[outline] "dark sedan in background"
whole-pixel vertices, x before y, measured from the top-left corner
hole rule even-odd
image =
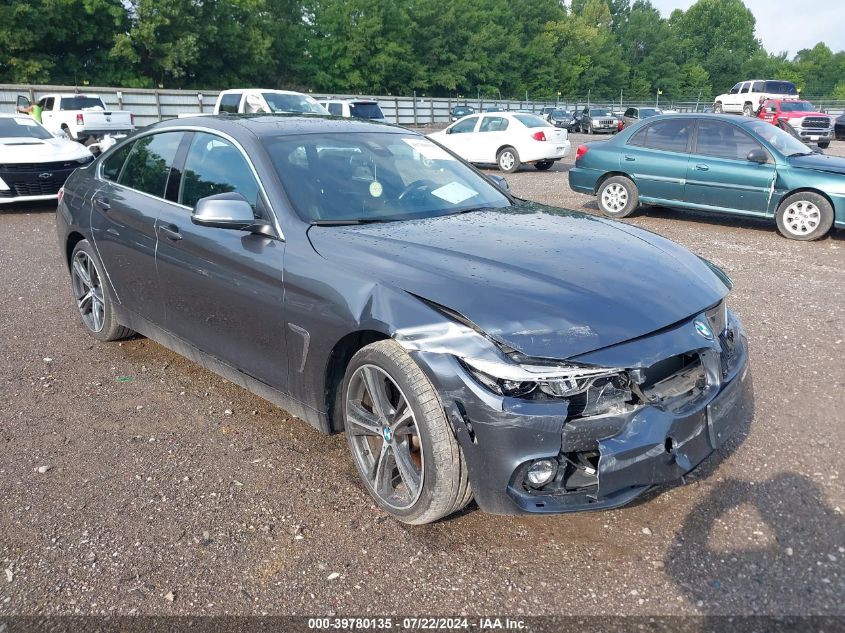
[[[555,109],[549,114],[548,119],[550,123],[556,127],[565,129],[570,132],[572,131],[577,123],[574,112],[559,109]]]
[[[836,140],[845,140],[845,113],[836,118],[835,123],[834,132],[834,136]]]
[[[625,130],[615,138],[603,143],[589,143],[578,148],[575,167],[568,173],[572,190],[597,196],[600,210],[610,217],[623,218],[634,212],[640,204],[669,206],[774,219],[780,232],[786,237],[798,240],[814,240],[825,236],[833,225],[845,229],[845,159],[816,153],[801,141],[766,121],[725,115],[679,114],[655,117]]]
[[[424,524],[461,509],[474,497],[483,510],[496,513],[541,513],[608,508],[628,502],[653,485],[681,478],[724,442],[752,410],[745,331],[726,303],[730,282],[721,270],[667,239],[622,223],[520,201],[426,137],[398,127],[361,121],[282,115],[183,119],[156,124],[117,145],[68,179],[57,212],[59,246],[68,266],[75,305],[88,334],[104,342],[139,332],[279,405],[327,433],[344,431],[363,484],[381,508],[403,522]],[[325,472],[326,481],[343,474]]]
[[[475,113],[476,109],[472,106],[466,105],[460,105],[452,108],[451,113],[451,120],[454,122],[465,116],[467,116]]]

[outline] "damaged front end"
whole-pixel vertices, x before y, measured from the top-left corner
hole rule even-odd
[[[435,349],[398,332],[397,340],[408,348],[435,383],[470,467],[470,477],[478,504],[484,510],[501,514],[562,512],[616,507],[628,502],[653,485],[678,480],[724,443],[726,437],[751,416],[751,382],[747,372],[747,343],[742,325],[722,302],[701,314],[647,336],[559,362],[526,357],[515,350],[499,347],[500,354],[476,353],[487,348],[478,329],[474,330],[474,342],[456,354],[453,346]]]

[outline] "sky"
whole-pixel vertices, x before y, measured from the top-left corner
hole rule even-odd
[[[756,35],[762,42],[765,49],[771,53],[787,52],[790,58],[802,49],[811,48],[820,41],[825,43],[835,52],[845,49],[845,0],[834,0],[818,4],[808,5],[800,0],[744,0],[745,5],[751,10],[756,19]],[[651,0],[653,6],[659,9],[664,17],[668,17],[675,8],[687,10],[696,0]],[[813,6],[809,11],[801,9]]]

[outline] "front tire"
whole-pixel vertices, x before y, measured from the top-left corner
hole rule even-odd
[[[830,143],[830,141],[823,141],[825,142],[820,142],[818,143],[818,147],[821,149],[826,149],[829,147]]]
[[[633,213],[639,205],[638,189],[635,183],[629,178],[625,176],[614,176],[607,179],[602,183],[597,192],[598,205],[601,211],[609,217],[618,219],[627,217]]]
[[[520,160],[517,151],[512,147],[509,146],[502,149],[497,156],[497,163],[500,170],[506,173],[512,173],[518,170],[520,166]]]
[[[380,507],[399,521],[411,524],[430,523],[461,509],[471,500],[471,492],[465,460],[446,417],[440,400],[432,384],[413,359],[394,340],[383,340],[364,347],[353,356],[346,371],[342,387],[342,413],[346,435],[356,466],[368,492]]]
[[[540,171],[544,171],[550,169],[554,163],[554,161],[549,160],[547,161],[539,161],[534,164],[535,168]]]
[[[102,266],[89,242],[82,239],[74,248],[71,258],[71,281],[74,299],[83,325],[91,336],[104,342],[122,339],[132,335],[133,331],[125,327],[118,322],[113,310],[113,301]]]
[[[785,198],[779,206],[776,215],[777,226],[780,233],[787,238],[803,241],[811,241],[819,239],[826,235],[833,224],[834,218],[833,208],[826,198],[814,192],[807,191],[793,194]]]

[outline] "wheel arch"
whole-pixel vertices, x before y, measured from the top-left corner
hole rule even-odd
[[[495,154],[497,161],[500,154],[504,149],[508,148],[512,148],[517,154],[518,156],[518,151],[514,145],[506,143],[504,144],[503,144],[496,150]]]
[[[67,237],[65,251],[65,261],[69,270],[71,265],[71,259],[73,251],[78,243],[85,239],[85,236],[77,231],[71,231]]]
[[[802,187],[798,187],[789,191],[783,195],[779,201],[777,207],[773,210],[775,215],[787,198],[796,194],[806,192],[814,193],[823,197],[831,206],[835,216],[836,211],[836,207],[831,197],[825,192],[812,186],[806,186]]]
[[[636,184],[636,181],[631,175],[621,171],[611,171],[602,175],[596,182],[594,189],[594,195],[597,195],[598,191],[603,183],[609,178],[617,176],[621,176],[629,179]]]
[[[335,343],[329,354],[324,373],[324,388],[323,397],[325,402],[328,422],[328,432],[333,433],[343,431],[343,424],[336,406],[339,393],[339,388],[342,383],[346,370],[353,356],[363,347],[380,340],[390,339],[390,336],[381,331],[369,329],[364,329],[348,333]]]

